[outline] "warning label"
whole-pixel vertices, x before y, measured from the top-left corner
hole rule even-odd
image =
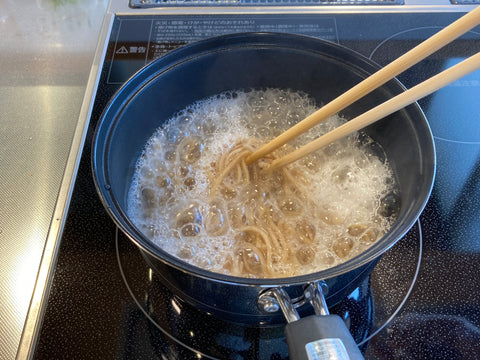
[[[129,43],[117,43],[114,54],[116,58],[121,59],[134,58],[136,59],[141,58],[145,59],[147,52],[147,43],[137,43],[133,44]]]
[[[118,31],[114,45],[112,61],[108,83],[122,83],[143,66],[150,62],[183,45],[210,37],[239,32],[279,32],[303,34],[316,37],[338,43],[338,38],[335,17],[303,14],[287,14],[285,15],[194,15],[131,17],[121,17],[116,19]]]

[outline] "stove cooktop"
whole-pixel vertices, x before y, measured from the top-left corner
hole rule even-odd
[[[140,67],[177,47],[203,38],[232,32],[251,31],[292,32],[321,38],[345,45],[383,66],[459,17],[461,13],[398,13],[325,14],[119,15],[114,17],[96,92],[82,156],[57,259],[50,292],[45,301],[45,313],[33,356],[36,360],[72,357],[78,359],[156,359],[222,358],[233,359],[287,359],[282,328],[249,328],[208,319],[164,290],[144,263],[136,248],[119,232],[104,210],[95,191],[90,166],[90,146],[94,127],[108,99]],[[384,256],[367,283],[348,298],[368,299],[352,307],[333,309],[343,316],[352,329],[362,327],[358,314],[368,318],[366,328],[358,332],[358,338],[367,359],[480,359],[480,181],[480,112],[476,110],[480,93],[480,75],[478,71],[418,102],[429,120],[435,140],[437,155],[437,174],[432,196],[418,222],[406,236]],[[406,87],[410,87],[480,50],[480,29],[477,28],[398,77]]]
[[[280,4],[285,6],[312,5],[393,5],[403,5],[405,0],[232,0],[161,0],[130,0],[130,6],[133,8],[144,8],[155,7],[176,6],[180,5],[185,6],[259,6],[257,5],[276,6]]]

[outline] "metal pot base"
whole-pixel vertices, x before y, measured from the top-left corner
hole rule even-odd
[[[271,358],[275,353],[278,359],[287,358],[288,354],[284,333],[284,324],[271,325],[261,324],[255,325],[228,321],[201,310],[170,292],[142,258],[139,249],[131,243],[122,232],[118,230],[117,245],[117,257],[126,285],[137,305],[139,312],[137,321],[147,321],[150,335],[148,342],[156,352],[172,355],[172,351],[180,358],[195,358],[197,353],[210,358],[224,358],[228,355],[240,354],[249,358]],[[343,319],[363,351],[368,351],[368,341],[388,323],[392,320],[408,295],[415,281],[417,270],[420,264],[422,243],[420,225],[416,224],[409,233],[384,255],[369,277],[362,282],[351,294],[329,310]],[[401,268],[392,276],[391,268],[401,263]],[[308,314],[308,308],[304,313]]]

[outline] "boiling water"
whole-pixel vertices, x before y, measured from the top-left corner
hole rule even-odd
[[[247,277],[285,277],[309,273],[331,267],[362,252],[384,234],[395,220],[398,198],[392,171],[381,147],[363,134],[354,134],[286,167],[293,171],[294,179],[287,189],[279,187],[274,176],[261,175],[265,184],[238,184],[212,195],[211,184],[215,177],[214,166],[221,156],[240,141],[255,138],[267,142],[317,109],[317,105],[306,94],[275,89],[261,91],[242,91],[225,93],[194,104],[181,111],[155,132],[148,142],[139,160],[129,193],[128,216],[154,243],[167,252],[199,267],[216,272]],[[345,119],[335,116],[323,122],[279,151],[289,151],[344,123]],[[271,247],[253,247],[253,237],[270,232]],[[271,227],[262,233],[258,229],[248,230],[254,224],[261,223],[266,216]],[[268,258],[270,262],[269,273],[262,270],[261,262]]]

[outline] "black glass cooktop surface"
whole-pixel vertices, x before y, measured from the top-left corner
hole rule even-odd
[[[240,31],[268,31],[297,33],[318,37],[345,45],[383,66],[462,15],[445,13],[385,14],[273,15],[179,15],[119,16],[114,20],[77,178],[61,243],[43,323],[34,354],[35,359],[183,359],[214,358],[237,359],[288,359],[282,325],[265,328],[228,323],[208,316],[168,292],[144,262],[136,247],[118,230],[105,211],[95,191],[90,164],[90,148],[94,129],[102,110],[111,96],[140,67],[177,47],[206,37]],[[480,359],[480,181],[480,113],[477,106],[480,95],[480,72],[476,71],[419,102],[431,126],[436,145],[437,171],[431,198],[419,220],[406,236],[387,252],[369,278],[346,299],[330,310],[344,318],[367,359]],[[480,29],[477,28],[398,77],[407,88],[456,63],[480,50]]]

